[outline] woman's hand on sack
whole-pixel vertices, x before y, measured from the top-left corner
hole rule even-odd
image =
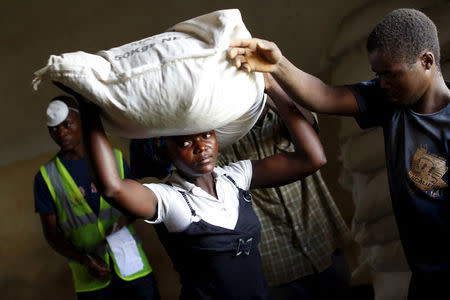
[[[93,276],[99,278],[103,278],[107,276],[111,273],[111,270],[103,259],[97,255],[93,254],[87,254],[86,252],[86,258],[84,262],[83,263],[87,268],[89,273]]]
[[[249,72],[274,72],[276,69],[278,64],[283,56],[279,48],[275,43],[260,39],[255,38],[251,39],[233,39],[230,44],[231,49],[228,52],[228,57],[237,68]]]

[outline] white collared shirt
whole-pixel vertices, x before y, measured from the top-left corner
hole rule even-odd
[[[233,230],[235,228],[239,214],[239,207],[238,190],[235,186],[225,175],[230,176],[240,188],[248,190],[250,186],[252,175],[252,164],[250,160],[243,160],[224,167],[215,167],[213,173],[218,198],[216,198],[197,186],[185,180],[175,171],[169,180],[172,186],[165,184],[157,184],[153,183],[144,185],[153,191],[158,199],[157,219],[153,221],[147,220],[145,221],[152,224],[163,222],[167,228],[169,232],[180,232],[186,229],[192,222],[196,222],[202,219],[208,223],[221,227]],[[182,195],[179,191],[185,192],[190,204],[195,211],[198,217],[193,218],[190,209]]]

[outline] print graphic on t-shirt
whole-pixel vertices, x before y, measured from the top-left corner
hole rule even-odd
[[[448,186],[446,182],[442,180],[443,175],[444,176],[448,169],[446,165],[446,159],[437,155],[428,152],[426,148],[422,147],[419,147],[414,155],[412,159],[411,165],[411,169],[408,174],[409,179],[415,184],[415,186],[422,190],[427,191],[445,188]]]

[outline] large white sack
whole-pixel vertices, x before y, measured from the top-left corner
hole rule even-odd
[[[374,272],[373,276],[374,300],[407,300],[409,285],[411,276],[411,272],[407,271],[408,272]]]
[[[51,56],[46,67],[36,72],[34,82],[35,90],[42,80],[58,81],[100,106],[106,130],[116,135],[129,138],[143,138],[157,136],[191,134],[216,129],[221,146],[228,144],[244,135],[255,123],[264,105],[263,95],[264,81],[262,74],[258,73],[248,74],[233,67],[227,59],[226,54],[231,38],[251,38],[242,20],[239,9],[217,11],[182,22],[174,26],[164,33],[112,49],[91,54],[80,51]]]
[[[345,139],[345,141],[341,147],[341,156],[340,158],[343,163],[344,168],[361,173],[369,173],[382,167],[385,166],[385,156],[383,132],[381,128],[373,128],[364,131],[360,134],[354,135]]]
[[[395,240],[391,242],[383,245],[379,245],[371,247],[368,247],[368,251],[367,256],[369,263],[374,270],[380,272],[398,272],[409,271],[410,269],[405,256],[404,252],[403,247],[400,240]]]
[[[382,217],[393,214],[392,202],[390,196],[386,168],[381,168],[375,174],[370,174],[355,173],[353,177],[353,185],[352,190],[355,209],[353,218],[353,222],[360,223],[372,222]]]
[[[388,243],[394,240],[399,240],[399,235],[396,220],[393,214],[381,218],[373,222],[357,224],[353,223],[352,231],[354,232],[354,239],[360,246],[365,247],[377,245],[384,244]]]
[[[352,277],[361,277],[366,272],[370,270],[377,272],[406,272],[410,270],[400,240],[395,240],[389,243],[381,245],[366,247],[361,247],[359,253],[357,266],[353,272]]]

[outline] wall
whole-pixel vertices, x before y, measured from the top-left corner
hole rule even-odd
[[[148,0],[122,1],[109,0],[64,2],[53,0],[32,1],[25,3],[12,0],[2,0],[0,4],[0,39],[2,43],[0,50],[3,71],[0,75],[0,88],[3,108],[0,112],[0,134],[2,145],[0,152],[1,187],[3,192],[1,207],[4,215],[1,221],[0,234],[2,245],[0,252],[0,285],[3,299],[75,299],[70,272],[64,259],[49,247],[43,237],[39,217],[35,214],[32,189],[34,176],[40,165],[48,160],[57,149],[48,136],[43,114],[47,101],[59,91],[51,88],[43,89],[36,93],[32,92],[30,84],[33,72],[44,66],[49,55],[80,50],[92,52],[123,44],[155,34],[182,20],[218,9],[238,7],[247,26],[255,36],[276,40],[293,62],[302,65],[308,72],[319,73],[319,56],[325,54],[326,48],[336,30],[342,16],[368,0],[347,0],[338,2],[325,0],[303,3],[293,0],[271,1],[239,1],[195,0],[186,2],[171,0],[157,2]],[[157,278],[163,299],[176,299],[179,289],[176,275],[151,226],[139,222],[137,226]],[[337,124],[335,120],[329,122],[325,120],[320,122],[323,130],[322,135],[328,155],[329,163],[322,173],[329,183],[331,192],[344,207],[351,196],[337,184],[337,139],[332,130]],[[314,24],[317,19],[323,21],[312,28],[303,24]],[[344,214],[350,219],[352,210],[344,210]]]
[[[30,82],[33,72],[44,65],[48,55],[78,50],[93,51],[105,49],[160,32],[178,21],[220,8],[239,7],[250,30],[257,36],[275,40],[294,63],[330,82],[346,82],[368,77],[364,50],[356,48],[358,59],[347,61],[334,74],[329,67],[337,57],[326,53],[339,29],[341,19],[374,0],[352,0],[340,1],[322,0],[305,3],[293,0],[271,1],[228,1],[225,6],[221,1],[125,1],[101,0],[95,1],[79,0],[66,6],[60,1],[46,0],[30,2],[25,5],[19,1],[5,0],[0,2],[1,50],[3,72],[0,76],[0,86],[3,107],[0,118],[2,148],[0,169],[2,176],[0,187],[3,192],[1,207],[4,214],[0,224],[0,236],[2,243],[0,250],[0,287],[3,299],[75,299],[69,270],[64,259],[50,248],[43,238],[39,218],[33,211],[33,178],[40,165],[48,160],[56,149],[49,138],[44,125],[43,111],[52,91],[44,91],[38,94],[31,94]],[[320,116],[321,135],[328,158],[328,164],[323,168],[322,173],[345,219],[350,223],[354,211],[351,193],[344,190],[338,181],[342,164],[338,159],[340,155],[338,129],[347,126],[339,117]],[[176,276],[151,227],[139,221],[137,227],[155,272],[163,299],[175,299],[179,289]],[[374,11],[372,18],[380,17],[379,11]],[[370,27],[372,19],[361,22]],[[355,41],[345,41],[350,44]]]

